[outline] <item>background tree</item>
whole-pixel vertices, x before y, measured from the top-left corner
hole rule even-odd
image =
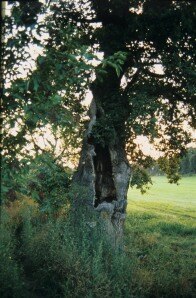
[[[27,60],[23,49],[28,53],[27,45],[36,44],[42,47],[42,54],[37,58],[35,71],[30,71],[25,79],[20,79],[12,74],[12,86],[5,91],[3,117],[9,118],[8,129],[18,121],[16,138],[4,137],[5,153],[12,152],[15,156],[17,151],[21,153],[21,147],[27,143],[27,130],[31,134],[49,123],[53,131],[59,130],[68,141],[70,135],[75,140],[81,136],[79,127],[84,128],[83,124],[85,112],[81,104],[88,89],[92,92],[93,98],[89,113],[90,120],[83,137],[83,145],[78,169],[74,177],[74,182],[87,187],[89,192],[86,204],[93,213],[95,208],[106,221],[108,229],[114,237],[115,242],[121,234],[125,216],[127,191],[131,174],[128,159],[144,168],[149,166],[151,158],[138,151],[135,141],[138,135],[144,135],[163,153],[168,162],[166,164],[163,157],[160,161],[161,168],[165,170],[171,182],[178,181],[178,160],[190,141],[190,137],[183,125],[185,119],[191,127],[195,127],[194,114],[195,109],[194,92],[194,42],[195,4],[191,1],[169,1],[135,0],[81,1],[62,1],[43,7],[37,0],[32,14],[29,4],[14,3],[12,16],[6,23],[9,30],[5,55],[6,70],[5,75],[10,76],[10,69],[15,70],[14,66],[21,63],[21,59]],[[47,13],[43,22],[39,21],[38,15]],[[44,41],[36,35],[45,34]],[[75,145],[73,140],[71,146]]]
[[[180,171],[181,173],[186,175],[186,174],[190,175],[191,174],[195,174],[196,172],[196,149],[194,148],[190,148],[187,152],[187,153],[182,159],[180,165]]]

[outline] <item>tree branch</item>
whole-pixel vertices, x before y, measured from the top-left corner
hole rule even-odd
[[[125,94],[127,94],[130,90],[134,83],[136,83],[136,82],[138,79],[141,72],[141,70],[142,69],[138,68],[134,75],[133,74],[132,79],[127,85],[123,92]]]
[[[143,69],[142,71],[143,73],[155,78],[161,78],[159,79],[164,78],[165,78],[165,74],[160,74],[152,72],[151,71],[147,69]]]

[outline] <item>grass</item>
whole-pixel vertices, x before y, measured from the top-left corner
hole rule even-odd
[[[165,177],[158,177],[154,179],[154,184],[146,195],[142,195],[135,189],[130,189],[129,194],[125,236],[125,254],[121,250],[115,252],[108,243],[104,236],[103,229],[98,224],[94,230],[89,224],[88,210],[79,208],[68,215],[66,209],[59,213],[49,214],[41,212],[38,205],[31,198],[21,195],[17,200],[2,208],[0,231],[0,298],[20,298],[25,297],[34,298],[55,297],[78,298],[82,297],[93,298],[105,297],[124,298],[141,298],[196,297],[194,289],[195,276],[194,251],[195,245],[194,188],[196,177],[184,178],[179,187],[167,183]],[[97,220],[90,217],[90,221]]]
[[[130,258],[136,260],[135,265],[135,288],[145,289],[146,297],[152,293],[152,288],[155,297],[160,297],[161,295],[165,297],[194,297],[194,291],[193,287],[195,278],[194,273],[195,266],[194,262],[195,252],[195,247],[196,223],[195,219],[196,177],[186,177],[182,179],[179,186],[168,184],[165,177],[155,177],[153,180],[153,185],[147,194],[143,195],[136,189],[130,189],[128,195],[128,203],[126,227],[126,249]]]

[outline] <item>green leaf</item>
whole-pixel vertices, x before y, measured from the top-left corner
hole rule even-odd
[[[38,80],[36,76],[34,76],[33,79],[34,87],[34,91],[37,91],[39,87],[39,85]]]
[[[26,91],[28,91],[30,82],[30,80],[26,81]]]

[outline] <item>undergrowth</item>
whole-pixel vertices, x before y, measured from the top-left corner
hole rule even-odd
[[[108,245],[108,240],[104,238],[101,226],[93,224],[93,218],[87,219],[84,211],[76,214],[63,211],[58,213],[50,214],[41,212],[37,203],[25,196],[21,195],[19,199],[2,208],[1,213],[0,250],[0,297],[28,297],[32,298],[51,297],[160,297],[194,297],[194,272],[193,256],[188,247],[186,256],[183,252],[185,243],[180,244],[177,237],[190,236],[193,230],[187,230],[181,225],[165,223],[151,214],[132,212],[127,220],[125,244],[123,251],[116,251]],[[151,230],[157,220],[157,227]]]
[[[1,280],[0,297],[102,297],[103,295],[107,297],[130,297],[131,293],[132,267],[130,259],[128,263],[124,252],[115,252],[108,244],[107,239],[104,239],[102,229],[98,226],[94,227],[87,221],[82,219],[85,213],[77,214],[76,217],[80,216],[80,226],[75,225],[75,214],[70,216],[63,213],[54,216],[41,213],[36,204],[30,199],[25,198],[14,202],[7,207],[2,208],[1,237],[0,245],[1,263]]]
[[[194,245],[195,233],[192,209],[180,209],[180,205],[174,209],[169,203],[158,202],[136,201],[129,204],[126,225],[124,246],[122,250],[115,251],[105,237],[103,229],[95,218],[90,218],[88,211],[83,208],[84,202],[79,198],[87,196],[82,189],[68,188],[69,182],[69,175],[65,186],[63,182],[66,177],[60,167],[58,173],[58,179],[52,175],[52,170],[57,165],[50,164],[46,165],[45,161],[39,163],[36,171],[32,167],[23,180],[15,192],[14,200],[8,201],[1,207],[0,246],[0,298],[37,298],[64,297],[69,298],[82,297],[147,298],[154,297],[158,298],[163,297],[195,297],[194,286]],[[39,197],[33,196],[28,187],[33,180],[33,190],[37,191]],[[57,181],[52,190],[48,189],[46,180],[53,181]],[[55,202],[63,191],[63,195],[59,205]],[[74,199],[76,209],[69,209]],[[39,194],[40,187],[44,192],[44,196]],[[18,191],[24,189],[23,194]],[[23,189],[20,185],[24,185]]]

